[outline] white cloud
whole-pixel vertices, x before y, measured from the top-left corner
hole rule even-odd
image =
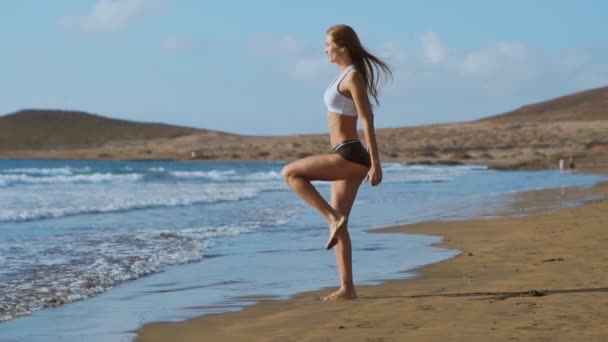
[[[291,76],[296,79],[308,81],[312,81],[316,83],[321,80],[325,81],[335,67],[324,57],[304,57],[296,59],[289,68]]]
[[[488,54],[476,51],[472,53],[465,57],[462,63],[462,68],[465,73],[480,73],[484,71],[484,70],[488,70],[492,68],[492,62],[490,57]]]
[[[385,89],[387,97],[416,101],[429,94],[437,98],[467,99],[476,103],[498,102],[505,103],[509,101],[521,104],[537,100],[590,88],[608,85],[608,57],[604,52],[578,48],[563,50],[543,51],[521,42],[513,41],[499,41],[468,49],[451,48],[448,52],[440,36],[436,33],[425,32],[416,36],[423,42],[420,46],[407,48],[400,42],[387,43],[382,51],[388,52],[388,61],[393,60],[394,81]]]
[[[464,57],[461,63],[463,72],[471,74],[480,74],[496,72],[500,72],[506,68],[519,68],[524,67],[532,56],[530,49],[523,44],[515,42],[501,42],[485,46],[477,50],[471,52]]]
[[[162,49],[170,52],[174,52],[186,50],[190,50],[198,48],[202,46],[201,42],[186,36],[178,35],[168,35],[161,39],[160,45]]]
[[[575,71],[588,64],[593,62],[592,59],[593,57],[591,52],[584,50],[568,50],[564,51],[560,54],[560,58],[555,61],[555,67],[564,70],[571,71]]]
[[[142,15],[151,10],[160,8],[161,0],[97,0],[94,7],[89,13],[76,15],[66,16],[60,20],[60,26],[66,29],[77,30],[87,32],[102,32],[115,31],[120,29],[127,25],[130,21]]]
[[[316,46],[292,34],[275,35],[269,33],[259,32],[253,34],[246,43],[246,48],[251,52],[255,54],[260,55],[264,58],[276,58],[278,67],[284,74],[290,78],[316,85],[326,81],[335,71],[335,67],[327,60],[321,43]]]
[[[568,81],[575,85],[579,85],[587,88],[604,86],[608,85],[608,56],[586,50],[579,50],[577,51],[566,51],[557,56],[553,60],[550,66],[554,72],[559,72],[563,74],[570,75]]]
[[[384,60],[392,66],[395,67],[407,64],[411,59],[410,53],[405,49],[400,46],[397,42],[393,41],[388,41],[383,43],[378,51],[378,57]]]
[[[499,41],[468,49],[448,48],[437,32],[427,31],[415,36],[421,44],[415,47],[407,47],[399,41],[385,41],[376,49],[377,55],[389,63],[394,73],[394,80],[385,87],[386,92],[398,97],[407,94],[418,94],[433,93],[438,98],[456,96],[472,99],[490,99],[519,98],[523,104],[530,98],[544,98],[547,94],[562,93],[600,86],[608,84],[608,59],[595,52],[579,49],[545,52],[521,42],[513,41]],[[302,81],[317,87],[329,82],[336,73],[335,66],[328,62],[322,51],[311,44],[300,40],[293,36],[274,37],[266,34],[257,34],[249,42],[249,48],[257,52],[278,54],[276,64],[278,69],[291,79]]]
[[[292,35],[285,35],[277,41],[274,47],[275,50],[281,52],[293,53],[297,53],[302,51],[306,48],[306,44],[303,41]]]
[[[279,37],[267,33],[257,32],[251,37],[247,43],[247,48],[257,53],[266,54],[298,54],[304,52],[308,46],[305,41],[302,40],[291,34],[286,34]]]
[[[445,43],[437,33],[429,31],[416,35],[422,44],[417,48],[409,50],[401,47],[396,43],[390,43],[388,51],[397,55],[396,59],[400,63],[394,63],[395,81],[388,89],[392,92],[407,91],[418,88],[430,88],[441,89],[451,92],[473,91],[484,92],[498,92],[508,89],[518,89],[523,84],[531,84],[547,73],[547,57],[519,42],[497,42],[469,50],[452,49],[449,53]]]
[[[432,31],[428,31],[419,35],[418,37],[422,44],[424,56],[426,57],[427,62],[433,64],[437,64],[442,62],[446,56],[447,52],[445,45],[436,33]]]

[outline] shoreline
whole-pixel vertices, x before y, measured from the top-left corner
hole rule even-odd
[[[262,300],[237,312],[206,315],[179,322],[157,322],[145,324],[135,331],[138,335],[135,341],[163,341],[169,339],[184,341],[194,341],[204,337],[213,340],[313,340],[334,341],[371,340],[398,341],[412,336],[419,340],[455,340],[453,332],[460,331],[462,340],[486,340],[489,333],[500,339],[536,338],[550,340],[578,336],[553,333],[547,335],[549,331],[559,331],[561,317],[568,322],[575,303],[563,303],[559,297],[569,293],[590,297],[592,305],[603,292],[608,292],[608,281],[602,283],[602,275],[593,273],[593,281],[598,285],[588,287],[562,280],[562,285],[550,271],[539,281],[532,281],[533,276],[522,270],[527,267],[566,265],[575,257],[565,252],[555,256],[547,251],[554,247],[546,241],[540,246],[526,243],[533,237],[539,238],[535,224],[551,221],[558,217],[565,222],[577,215],[582,215],[584,223],[599,232],[597,224],[584,221],[586,216],[607,222],[601,214],[608,208],[608,183],[604,182],[593,187],[592,191],[603,196],[602,200],[592,200],[574,207],[564,207],[546,212],[533,212],[523,216],[502,216],[451,221],[433,221],[393,227],[372,229],[376,233],[408,233],[441,236],[444,240],[435,246],[462,251],[456,257],[407,271],[416,273],[416,277],[409,279],[389,279],[378,285],[358,286],[359,300],[322,303],[312,299],[325,293],[327,289],[300,293],[286,300]],[[600,322],[608,320],[607,310],[584,311],[587,326],[593,326],[586,340],[608,336],[608,330]],[[568,309],[563,314],[530,323],[541,307],[536,301],[548,299],[559,302],[551,309],[560,312],[559,307],[568,304]],[[534,204],[558,190],[554,188],[517,193],[517,204],[524,206]],[[510,249],[515,240],[526,247],[515,246],[534,257],[534,264],[526,265],[526,257],[491,253],[493,248]],[[548,228],[540,229],[540,237],[556,234]],[[577,326],[579,320],[570,324],[574,333],[583,328]],[[589,173],[606,174],[608,170],[604,168]],[[505,238],[508,242],[495,242],[496,235]],[[608,262],[608,252],[601,256]],[[557,275],[561,276],[567,270],[559,270]],[[564,239],[571,243],[576,237]],[[585,268],[576,267],[571,273]],[[535,194],[525,199],[526,193]],[[540,328],[552,324],[550,329]],[[569,232],[561,227],[559,232]],[[603,302],[608,309],[608,299]]]
[[[544,155],[541,159],[538,154],[532,158],[521,151],[516,154],[524,154],[519,157],[510,156],[504,157],[495,157],[479,156],[475,158],[468,156],[460,156],[448,153],[438,154],[431,156],[419,156],[410,158],[387,156],[382,155],[382,160],[386,163],[399,163],[411,165],[463,166],[482,165],[492,170],[501,171],[512,171],[559,170],[558,161],[558,156],[564,156],[570,154],[562,151]],[[234,156],[192,159],[185,156],[176,156],[175,153],[169,154],[161,154],[153,156],[127,153],[122,156],[115,155],[110,158],[100,157],[94,154],[76,152],[67,154],[57,153],[58,152],[26,154],[27,158],[20,154],[8,154],[0,152],[0,161],[15,161],[32,160],[50,162],[75,161],[80,162],[95,161],[132,162],[169,162],[192,163],[219,162],[250,162],[273,163],[286,163],[303,156],[290,153],[279,156],[255,155],[234,157]],[[576,158],[576,166],[574,170],[567,168],[563,172],[580,172],[590,174],[608,174],[608,149],[573,154]],[[306,154],[327,153],[328,149],[320,149]]]

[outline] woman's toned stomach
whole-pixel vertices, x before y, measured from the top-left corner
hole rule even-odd
[[[330,144],[333,146],[347,140],[358,139],[357,126],[357,117],[348,116],[340,114],[329,112],[327,115],[328,120],[328,124],[330,139]]]

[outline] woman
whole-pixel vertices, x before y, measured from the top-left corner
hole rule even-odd
[[[372,96],[378,105],[377,90],[380,72],[386,77],[392,75],[388,66],[363,48],[355,31],[347,25],[337,25],[329,28],[327,32],[325,53],[331,63],[336,63],[340,73],[327,89],[324,95],[324,100],[328,110],[327,116],[329,129],[330,142],[335,153],[310,156],[288,164],[282,169],[282,175],[290,187],[309,204],[318,210],[326,219],[329,225],[329,238],[326,245],[327,250],[335,247],[336,259],[341,281],[339,290],[319,299],[326,300],[356,298],[352,272],[352,255],[350,238],[347,228],[348,218],[360,184],[367,178],[371,186],[378,185],[383,178],[374,129],[372,108],[368,96]],[[316,180],[331,181],[331,205],[327,203],[310,182]],[[366,150],[358,139],[357,126],[357,118],[361,119],[368,150]]]

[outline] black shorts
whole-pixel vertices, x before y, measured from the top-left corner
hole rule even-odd
[[[334,151],[340,155],[344,159],[364,166],[370,169],[371,165],[371,161],[370,156],[368,152],[364,147],[359,140],[353,139],[342,142],[333,147]]]

